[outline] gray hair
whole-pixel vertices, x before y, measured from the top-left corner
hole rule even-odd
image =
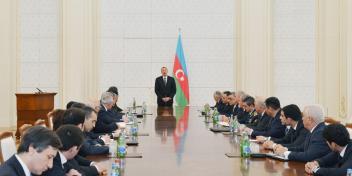
[[[243,101],[248,97],[250,97],[250,95],[246,94],[242,94],[244,95],[240,95],[241,101]]]
[[[221,97],[222,95],[223,94],[219,91],[215,91],[214,94],[214,96]]]
[[[309,105],[304,108],[304,112],[310,117],[317,123],[325,122],[324,121],[324,111],[321,105]]]
[[[262,97],[258,97],[258,95],[255,99],[255,104],[263,108],[267,107],[266,106],[265,103],[265,99]]]
[[[103,92],[101,96],[101,103],[107,105],[105,104],[109,104],[113,103],[113,95],[114,97],[113,93],[107,92]]]
[[[240,90],[241,91],[237,91],[236,94],[236,96],[239,96],[242,100],[242,97],[246,95],[246,93],[245,92]]]

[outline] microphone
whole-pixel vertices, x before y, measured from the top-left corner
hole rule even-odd
[[[37,89],[39,94],[42,93],[44,92],[40,89],[38,88],[35,89]]]

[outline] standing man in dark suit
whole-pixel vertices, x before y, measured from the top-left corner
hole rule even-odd
[[[282,156],[289,160],[298,161],[308,162],[319,158],[327,154],[331,151],[322,135],[325,127],[324,120],[324,115],[322,107],[318,105],[309,105],[311,106],[306,106],[303,112],[303,123],[305,128],[311,132],[307,135],[305,141],[301,145],[292,147],[277,147],[274,152],[277,154]]]
[[[174,78],[171,77],[167,75],[168,71],[166,67],[162,67],[161,70],[161,72],[162,76],[157,77],[155,81],[155,92],[157,96],[157,100],[158,106],[172,106],[173,104],[173,97],[175,96],[176,92],[176,84]]]
[[[56,155],[61,145],[60,139],[53,131],[41,126],[34,126],[27,130],[25,134],[21,140],[21,142],[17,150],[18,154],[15,154],[4,163],[0,167],[0,176],[31,176],[31,174],[40,175],[45,171],[53,166],[53,159]]]
[[[305,166],[306,173],[322,176],[328,176],[332,175],[339,176],[346,176],[348,168],[352,168],[352,144],[349,133],[344,125],[338,124],[333,124],[326,126],[323,132],[323,136],[332,151],[327,155],[312,162],[308,162]]]

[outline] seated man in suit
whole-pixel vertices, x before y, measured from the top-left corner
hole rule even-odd
[[[85,116],[85,112],[81,109],[75,108],[71,108],[65,111],[63,118],[63,122],[62,125],[73,125],[77,127],[82,131],[84,130]],[[95,175],[103,171],[103,167],[99,166],[95,163],[84,158],[83,158],[80,154],[75,156],[73,160],[69,161],[73,163],[78,167],[80,167],[76,170],[79,170],[85,174],[83,175],[91,175],[91,174]]]
[[[94,132],[99,133],[112,133],[119,128],[124,128],[125,124],[123,123],[122,116],[117,116],[117,115],[110,111],[114,104],[113,98],[112,94],[108,92],[104,92],[101,97],[101,101],[102,105],[98,114],[96,125],[94,129]]]
[[[218,107],[218,111],[221,115],[230,114],[232,113],[233,106],[231,104],[230,106],[230,101],[229,97],[231,94],[231,92],[229,91],[224,91],[222,95],[222,99],[221,97],[222,102]]]
[[[110,142],[110,135],[101,135],[91,132],[95,126],[97,119],[97,115],[93,108],[87,106],[82,109],[83,110],[85,114],[85,118],[83,126],[84,136],[85,134],[85,139],[79,152],[81,156],[93,155],[104,154],[108,154],[109,152],[109,147],[104,144],[109,144]]]
[[[281,146],[288,147],[290,147],[297,146],[305,142],[304,141],[306,136],[309,132],[308,130],[304,128],[302,118],[301,112],[298,106],[294,104],[290,104],[282,108],[281,115],[281,120],[284,125],[286,125],[291,126],[289,130],[283,138],[273,138],[270,140],[264,142],[263,146],[268,149],[274,149]]]
[[[257,114],[255,110],[255,106],[254,103],[255,101],[253,97],[249,96],[248,96],[244,98],[242,106],[243,106],[244,112],[244,113],[237,116],[238,122],[241,124],[248,124],[252,118],[256,116]]]
[[[109,92],[113,94],[114,105],[113,106],[111,110],[112,111],[117,114],[121,113],[123,111],[119,106],[118,108],[117,103],[119,96],[119,95],[117,87],[113,86],[112,86],[105,92]]]
[[[247,95],[246,94],[244,91],[238,91],[235,93],[236,105],[234,105],[233,114],[233,116],[239,115],[244,112],[244,110],[242,106],[243,100]]]
[[[305,165],[305,169],[307,173],[321,176],[328,176],[332,175],[339,176],[346,176],[348,168],[352,168],[352,144],[349,133],[344,125],[338,124],[331,124],[326,126],[323,132],[323,136],[332,151],[327,155],[314,161],[309,162]]]
[[[234,106],[237,104],[237,100],[235,96],[235,92],[232,92],[228,97],[228,104],[233,108],[231,109],[227,112],[222,115],[221,116],[221,121],[229,122],[230,119],[229,119],[232,115],[233,117],[233,113],[235,110]]]
[[[4,163],[0,167],[0,176],[30,176],[31,174],[40,175],[45,171],[53,166],[53,159],[56,155],[61,145],[59,137],[52,131],[42,126],[34,126],[27,130],[22,138],[17,150],[18,153],[14,155],[10,158]]]
[[[81,173],[69,164],[69,161],[73,159],[77,154],[83,142],[84,138],[82,131],[77,127],[73,125],[63,125],[57,129],[56,133],[59,137],[62,144],[62,146],[53,161],[53,167],[49,169],[43,173],[43,176],[49,176],[66,175],[66,176],[73,175],[71,176],[76,175],[76,176],[81,175]]]
[[[215,105],[211,108],[218,108],[218,107],[222,102],[221,101],[222,93],[219,91],[215,91],[213,95],[213,96],[215,103]]]
[[[262,138],[270,139],[270,137],[280,138],[284,136],[285,134],[285,125],[282,125],[281,122],[280,117],[281,113],[280,106],[280,101],[275,97],[270,97],[265,100],[266,109],[265,111],[267,115],[271,118],[268,125],[266,129],[262,130],[256,130],[247,128],[245,129],[253,138],[258,137],[258,140],[262,140]]]
[[[255,110],[257,113],[257,115],[252,118],[249,122],[249,124],[246,124],[246,128],[250,128],[254,130],[262,131],[268,128],[268,125],[271,118],[266,115],[265,110],[266,108],[265,103],[263,98],[257,97],[256,96],[255,103]]]
[[[304,143],[298,146],[286,147],[279,147],[275,148],[275,153],[284,157],[287,159],[295,161],[301,161],[306,162],[314,160],[328,154],[330,150],[327,144],[324,139],[322,134],[325,127],[324,120],[324,115],[322,107],[317,105],[309,105],[311,106],[306,106],[303,112],[303,123],[305,128],[311,132],[307,134]]]

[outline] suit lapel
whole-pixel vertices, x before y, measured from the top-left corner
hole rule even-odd
[[[350,156],[352,153],[351,149],[352,149],[351,145],[352,145],[351,143],[349,143],[346,149],[343,157],[341,158],[340,154],[338,154],[340,160],[339,161],[337,164],[338,167],[342,167],[341,166],[348,158],[350,158]]]

